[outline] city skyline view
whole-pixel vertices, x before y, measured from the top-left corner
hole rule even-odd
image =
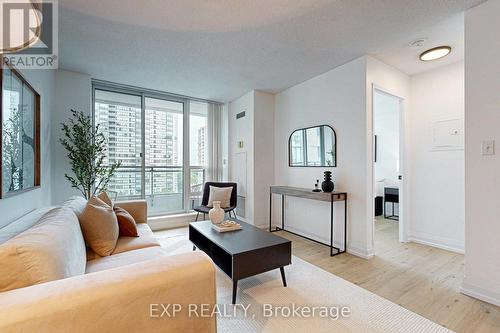
[[[108,141],[108,152],[105,163],[121,162],[121,166],[108,185],[109,191],[115,192],[118,198],[137,198],[142,197],[142,192],[154,207],[154,202],[162,201],[163,210],[183,210],[184,172],[183,167],[184,103],[153,98],[145,98],[144,132],[144,160],[145,168],[142,172],[142,130],[141,97],[137,96],[100,90],[95,91],[95,122]],[[207,164],[208,104],[199,102],[190,102],[189,129],[189,160],[192,167],[190,171],[189,187],[190,195],[201,191],[201,186],[204,182]]]

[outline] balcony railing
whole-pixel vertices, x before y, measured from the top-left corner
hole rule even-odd
[[[156,215],[177,213],[184,212],[193,208],[200,200],[202,189],[206,179],[206,169],[203,167],[190,167],[189,198],[189,206],[185,209],[184,198],[184,172],[182,167],[168,166],[145,166],[144,195],[149,204],[149,211],[150,215]],[[118,199],[122,200],[137,199],[142,198],[142,166],[120,166],[108,186],[109,190],[117,193]]]

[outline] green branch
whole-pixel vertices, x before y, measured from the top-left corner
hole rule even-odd
[[[63,138],[59,139],[62,146],[66,149],[73,175],[65,174],[65,178],[68,180],[72,187],[78,189],[86,199],[90,199],[94,195],[107,189],[107,185],[120,166],[122,162],[116,162],[109,165],[104,164],[107,148],[107,141],[103,134],[99,130],[99,125],[93,127],[91,118],[80,111],[71,110],[72,116],[66,124],[62,123]]]

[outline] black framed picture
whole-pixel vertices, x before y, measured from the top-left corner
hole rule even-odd
[[[36,188],[40,186],[40,96],[22,75],[12,67],[5,65],[0,68],[0,84],[1,88],[0,103],[0,124],[2,136],[1,146],[2,162],[0,166],[0,181],[1,187],[0,198],[4,198]]]

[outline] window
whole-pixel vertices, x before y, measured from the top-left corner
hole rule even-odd
[[[209,115],[207,103],[197,102],[190,102],[190,115],[189,119],[190,125],[190,145],[189,149],[190,159],[190,201],[191,209],[200,204],[204,184],[207,179],[207,174],[209,162],[208,139],[208,121]]]
[[[95,122],[108,141],[107,163],[111,164],[121,160],[121,166],[109,184],[109,189],[117,194],[118,197],[128,199],[141,198],[141,192],[142,176],[141,167],[142,163],[141,156],[142,147],[141,104],[141,97],[139,96],[100,90],[95,90],[94,117]]]
[[[94,120],[108,140],[108,162],[121,161],[122,165],[109,184],[108,190],[116,193],[119,199],[133,199],[144,198],[149,202],[149,215],[159,215],[179,213],[190,210],[199,203],[204,182],[208,180],[211,161],[208,141],[214,130],[209,126],[211,103],[146,91],[110,86],[94,82]]]
[[[184,210],[183,163],[183,129],[184,103],[154,98],[145,98],[145,165],[146,171],[145,192],[150,208],[150,214],[154,215],[180,212]]]

